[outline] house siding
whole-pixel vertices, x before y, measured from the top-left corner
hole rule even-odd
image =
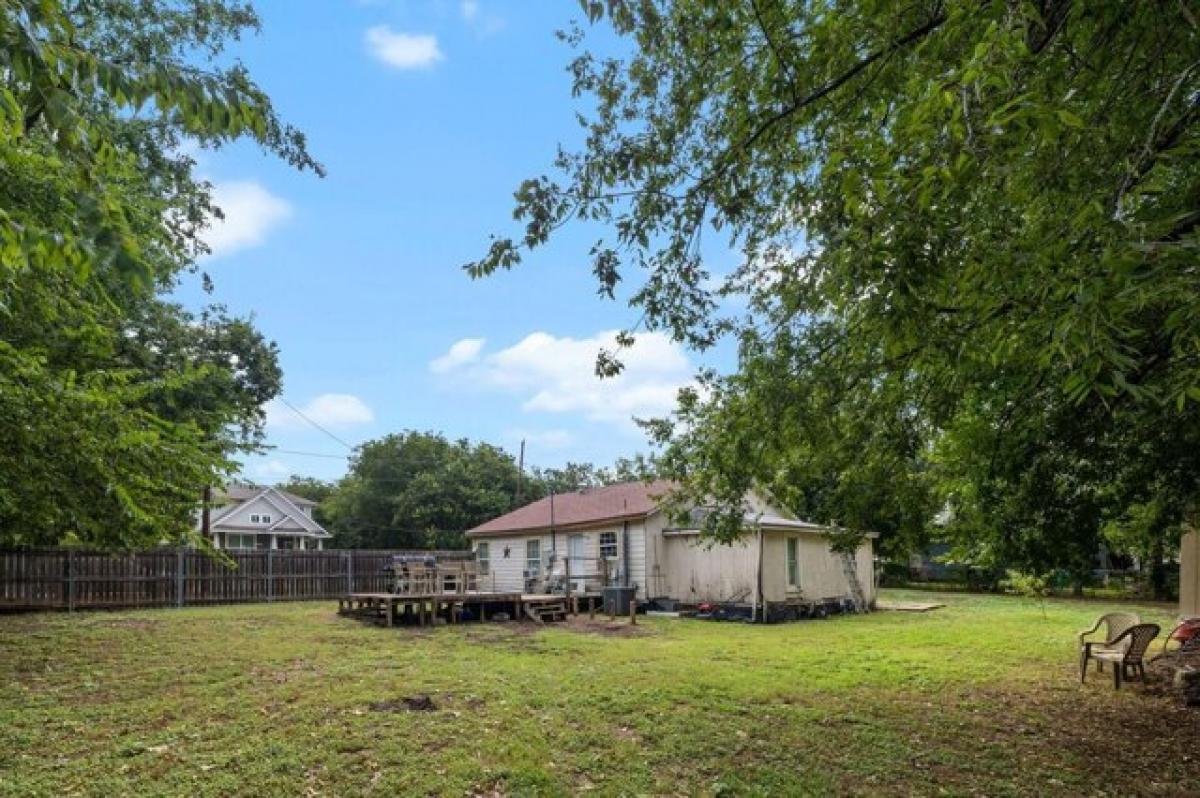
[[[758,533],[749,531],[741,540],[730,544],[706,545],[696,533],[666,532],[667,520],[662,512],[651,512],[647,517],[599,524],[582,529],[557,531],[553,540],[559,556],[558,573],[568,550],[568,537],[582,535],[588,571],[595,572],[601,532],[615,532],[618,543],[618,573],[627,573],[638,599],[667,598],[685,603],[714,602],[782,602],[792,599],[814,600],[846,597],[852,594],[840,556],[830,550],[827,536],[819,530],[765,530],[762,534],[762,596],[758,596],[759,550]],[[544,564],[552,546],[549,532],[536,532],[478,536],[471,542],[474,549],[483,541],[490,543],[490,574],[481,584],[487,589],[508,592],[524,591],[525,542],[533,536],[541,541]],[[867,602],[875,600],[873,541],[867,538],[856,552],[856,574]],[[789,591],[787,584],[786,541],[790,536],[799,540],[800,591]],[[761,501],[756,512],[779,515]],[[503,558],[504,548],[510,548],[510,558]],[[629,557],[627,570],[624,559],[627,550]]]
[[[830,550],[828,539],[821,532],[791,531],[772,531],[764,534],[763,571],[763,587],[764,599],[769,602],[778,602],[790,599],[814,600],[851,596],[851,587],[845,575],[841,556]],[[865,599],[870,603],[875,598],[873,566],[873,542],[867,538],[856,551],[856,573]],[[798,592],[789,590],[787,579],[786,540],[794,536],[798,541],[800,588]]]
[[[613,580],[625,569],[625,555],[622,537],[626,530],[623,521],[582,529],[556,531],[553,536],[546,532],[497,536],[481,536],[471,541],[471,549],[477,552],[479,544],[485,542],[489,544],[489,577],[482,582],[487,588],[502,592],[513,592],[524,590],[525,545],[527,540],[535,538],[541,541],[544,575],[550,566],[548,556],[552,550],[558,554],[554,569],[557,574],[563,573],[565,559],[568,555],[570,538],[577,535],[583,538],[582,570],[587,579],[589,589],[593,592],[599,587],[599,547],[601,534],[607,532],[614,533],[617,543],[617,571],[612,573]],[[630,556],[629,574],[631,582],[637,585],[639,598],[645,598],[645,527],[641,521],[629,521],[627,530]],[[572,565],[573,583],[580,570]],[[510,549],[510,557],[505,560],[503,553],[506,547]]]
[[[757,594],[758,536],[749,532],[735,543],[707,545],[698,534],[662,534],[660,529],[656,540],[652,539],[651,550],[656,550],[658,575],[654,577],[653,594],[686,603],[715,602],[754,603]],[[827,538],[819,532],[767,530],[762,537],[762,599],[770,603],[801,599],[812,600],[850,596],[851,591],[840,557],[830,550]],[[869,603],[875,599],[872,541],[868,538],[856,552],[856,573],[865,598]],[[798,540],[800,591],[790,591],[787,584],[786,540],[792,536]]]

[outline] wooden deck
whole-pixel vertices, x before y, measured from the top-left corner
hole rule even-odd
[[[574,594],[569,598],[560,594],[473,591],[462,593],[401,594],[381,592],[350,593],[339,598],[338,614],[359,616],[380,620],[389,627],[401,622],[412,623],[421,626],[434,623],[438,617],[449,623],[458,623],[466,615],[485,622],[490,614],[507,613],[511,619],[536,618],[533,609],[561,605],[563,615],[568,611],[577,612],[580,601],[598,601],[600,597],[590,594]]]

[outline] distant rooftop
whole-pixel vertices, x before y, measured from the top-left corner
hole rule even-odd
[[[673,482],[660,480],[648,484],[640,481],[629,482],[560,494],[540,499],[467,531],[467,535],[472,537],[505,534],[510,532],[578,526],[628,518],[643,517],[658,509],[658,499],[675,487]],[[553,519],[550,513],[553,503]]]
[[[234,484],[214,492],[216,501],[228,500],[234,502],[241,502],[249,500],[255,497],[269,486],[259,486],[243,484]],[[299,506],[315,506],[319,503],[286,491],[275,488],[275,490]]]

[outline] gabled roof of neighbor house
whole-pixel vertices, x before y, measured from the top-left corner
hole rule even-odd
[[[553,499],[553,527],[557,529],[583,526],[617,520],[645,517],[658,509],[658,498],[669,492],[674,486],[673,482],[661,480],[649,483],[635,481],[565,493],[543,498],[468,530],[467,537],[493,536],[525,531],[548,530],[552,527],[551,504]]]
[[[245,485],[231,485],[215,492],[215,498],[218,502],[224,499],[237,503],[241,503],[257,497],[265,490],[265,486]],[[273,488],[274,492],[280,494],[299,507],[310,506],[317,506],[317,502],[277,488]]]
[[[217,509],[210,519],[210,527],[224,526],[236,529],[240,527],[227,525],[226,520],[246,504],[260,498],[281,512],[284,517],[265,530],[254,529],[255,532],[273,531],[280,526],[285,519],[290,519],[298,524],[305,532],[320,537],[330,537],[329,533],[301,509],[301,504],[315,507],[316,503],[270,486],[264,487],[234,485],[217,493],[217,500],[227,499],[229,503]]]

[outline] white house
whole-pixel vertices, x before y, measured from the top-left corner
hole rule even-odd
[[[273,487],[233,485],[214,495],[214,502],[217,506],[210,510],[209,533],[215,547],[223,549],[302,549],[321,550],[330,534],[311,517],[315,502]]]
[[[875,600],[873,535],[866,538],[853,555],[843,556],[830,550],[827,528],[790,517],[761,501],[751,501],[743,537],[733,544],[714,544],[701,538],[698,529],[673,527],[657,501],[671,489],[671,482],[631,482],[543,498],[466,532],[480,564],[485,588],[501,591],[533,591],[569,574],[573,592],[595,592],[600,582],[635,587],[638,600],[669,599],[689,605],[708,601],[751,606],[759,617],[771,617],[771,606],[850,598],[872,605]]]

